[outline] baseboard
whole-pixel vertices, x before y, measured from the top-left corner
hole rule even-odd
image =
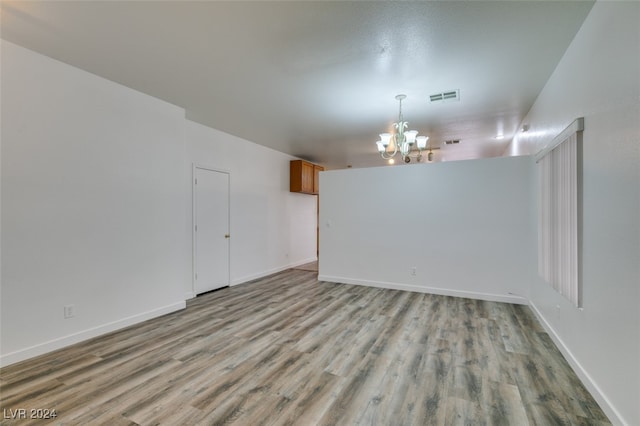
[[[319,275],[318,280],[323,281],[381,288],[433,294],[482,300],[527,305],[529,301],[523,297],[511,294],[496,294],[473,292],[440,288],[419,286],[415,285],[355,279],[323,275]]]
[[[176,303],[145,312],[76,333],[52,340],[0,356],[0,367],[6,366],[57,350],[80,342],[148,320],[154,318],[183,309],[187,306],[184,300]]]
[[[534,313],[541,324],[577,375],[590,393],[608,417],[612,424],[617,425],[629,425],[611,403],[592,378],[575,357],[571,351],[538,309],[533,302],[530,301],[529,306]]]
[[[245,283],[250,281],[268,276],[282,271],[306,264],[311,262],[318,261],[317,257],[312,257],[314,258],[310,258],[292,263],[279,267],[264,271],[254,274],[238,278],[232,280],[230,285],[233,286]]]

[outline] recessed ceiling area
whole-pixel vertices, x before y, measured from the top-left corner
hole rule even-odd
[[[184,108],[188,119],[331,168],[382,166],[388,164],[378,155],[375,144],[379,133],[389,132],[398,115],[396,94],[408,95],[403,104],[404,120],[429,138],[429,145],[441,148],[433,159],[448,161],[501,155],[592,7],[593,1],[482,1],[360,2],[298,1],[287,2],[153,1],[46,1],[42,2],[2,1],[1,34],[4,39]],[[456,101],[431,102],[430,95],[455,91],[460,95]],[[462,140],[457,144],[444,144],[448,140]]]

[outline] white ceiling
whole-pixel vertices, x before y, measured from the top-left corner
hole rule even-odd
[[[429,136],[432,146],[442,146],[435,159],[447,161],[500,155],[518,127],[593,5],[592,1],[345,2],[315,1],[256,2],[182,1],[107,1],[45,2],[2,1],[2,38],[185,108],[189,119],[283,152],[314,161],[331,168],[377,166],[386,164],[377,153],[373,142],[397,120],[396,94],[403,93],[409,97],[403,103],[404,118],[421,134]],[[429,94],[460,89],[460,101],[430,104]],[[458,146],[443,145],[446,139],[462,139]],[[502,141],[494,139],[499,132],[507,136]]]

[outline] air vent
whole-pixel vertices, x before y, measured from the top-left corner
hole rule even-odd
[[[455,101],[459,101],[459,90],[450,90],[452,91],[441,92],[443,93],[438,93],[430,95],[430,101],[433,102],[442,102]]]
[[[445,144],[450,145],[459,144],[460,142],[460,141],[458,138],[457,140],[453,139],[451,140],[447,140],[446,139]]]

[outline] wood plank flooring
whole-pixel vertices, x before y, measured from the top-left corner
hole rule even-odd
[[[3,412],[2,425],[46,424],[171,425],[506,425],[604,425],[610,423],[526,306],[320,282],[314,272],[290,270],[252,282],[206,294],[189,302],[187,309],[94,339],[0,370],[0,408]],[[7,418],[20,409],[55,409],[57,417],[51,421]]]

